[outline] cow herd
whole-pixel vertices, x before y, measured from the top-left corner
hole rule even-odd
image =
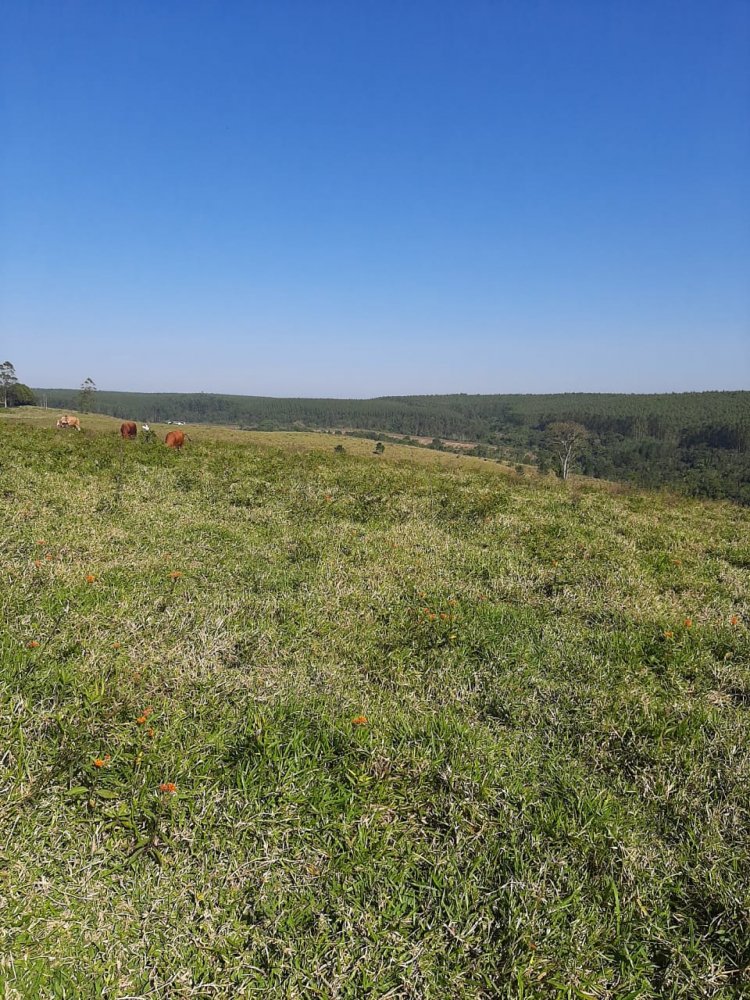
[[[166,446],[173,449],[181,449],[188,438],[184,432],[179,430],[173,430],[168,432],[165,438]],[[72,429],[81,430],[80,418],[69,415],[63,415],[57,420],[56,429]],[[123,440],[132,440],[137,438],[138,430],[136,422],[132,421],[124,421],[120,427],[120,435]],[[142,430],[147,437],[152,435],[149,424],[142,424]]]

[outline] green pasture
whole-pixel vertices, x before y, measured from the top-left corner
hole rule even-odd
[[[372,442],[326,435],[253,433],[194,427],[182,453],[146,441],[121,442],[111,418],[84,417],[84,432],[54,430],[55,411],[0,413],[0,998],[466,998],[740,998],[750,994],[750,509],[514,474],[496,464],[395,446],[375,456]]]

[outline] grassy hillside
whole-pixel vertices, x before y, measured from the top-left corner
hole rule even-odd
[[[374,456],[371,443],[317,437],[196,430],[182,454],[143,441],[121,442],[107,417],[90,418],[83,434],[51,430],[48,415],[0,414],[0,733],[0,984],[6,997],[324,998],[736,998],[746,994],[750,963],[750,511],[739,507],[502,474],[500,466],[398,447]]]
[[[476,453],[510,462],[533,462],[547,469],[556,461],[545,432],[554,421],[574,421],[587,429],[586,441],[575,460],[577,470],[595,478],[632,482],[651,487],[665,485],[689,495],[736,500],[750,505],[750,391],[640,395],[630,394],[466,395],[384,397],[367,400],[325,399],[287,399],[209,394],[190,394],[98,392],[95,406],[101,412],[132,419],[177,420],[230,424],[267,430],[286,428],[354,429],[379,434],[403,434],[418,438],[472,441],[476,444]],[[73,390],[36,390],[53,407],[74,407],[79,394]]]

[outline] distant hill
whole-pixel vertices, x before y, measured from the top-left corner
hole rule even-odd
[[[202,393],[137,393],[97,391],[95,410],[124,418],[162,422],[170,420],[227,424],[256,429],[325,429],[399,435],[435,439],[435,443],[457,441],[474,441],[477,454],[545,465],[555,461],[546,444],[546,428],[555,421],[574,421],[587,429],[588,439],[577,460],[577,469],[591,476],[632,481],[651,486],[667,484],[691,494],[734,499],[750,504],[750,391],[657,394],[543,394],[393,396],[368,399],[281,398]],[[52,408],[75,408],[79,391],[67,389],[34,389]]]

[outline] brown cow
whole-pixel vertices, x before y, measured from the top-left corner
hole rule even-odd
[[[137,424],[132,421],[126,421],[121,424],[120,431],[121,437],[124,439],[135,439],[137,435]]]
[[[81,430],[80,421],[78,417],[67,415],[65,415],[59,418],[56,425],[58,429],[65,428],[74,428],[79,431]]]
[[[181,431],[171,431],[166,435],[165,442],[167,447],[175,449],[181,449],[185,441],[185,434]]]

